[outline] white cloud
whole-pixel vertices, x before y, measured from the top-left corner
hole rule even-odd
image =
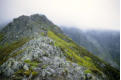
[[[1,12],[0,19],[0,23],[7,21],[5,20],[10,20],[15,17],[17,17],[23,14],[28,15],[30,15],[36,13],[40,13],[44,14],[51,20],[55,23],[59,25],[72,26],[76,26],[80,28],[84,28],[93,29],[91,28],[98,29],[119,29],[120,25],[119,18],[120,20],[120,14],[119,5],[120,0],[1,0],[0,3],[0,14]]]

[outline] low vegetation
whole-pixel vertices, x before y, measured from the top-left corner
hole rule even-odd
[[[23,52],[25,50],[21,50],[17,52],[12,56],[9,56],[10,53],[20,47],[24,44],[30,40],[31,39],[25,38],[21,39],[17,41],[15,41],[12,43],[6,43],[3,45],[1,45],[0,50],[0,65],[5,62],[8,58],[15,56]],[[3,58],[3,56],[4,56],[4,57]]]
[[[102,72],[95,66],[95,64],[90,60],[92,59],[88,56],[87,55],[90,53],[84,52],[86,51],[82,49],[84,48],[81,48],[72,41],[71,39],[67,38],[63,35],[57,33],[55,34],[54,32],[50,31],[48,31],[48,36],[56,41],[55,44],[55,46],[57,46],[61,48],[65,54],[65,55],[67,58],[67,60],[72,61],[78,63],[78,64],[86,67],[90,70],[94,70],[100,73]],[[63,40],[65,37],[67,40],[68,41]],[[84,56],[85,54],[86,56]],[[82,57],[83,56],[85,57]]]
[[[0,41],[2,41],[4,36],[1,32],[0,35]]]
[[[97,57],[88,52],[85,48],[81,47],[74,43],[71,39],[66,36],[62,34],[60,34],[52,30],[48,30],[48,37],[49,37],[56,41],[55,44],[55,46],[57,46],[61,48],[61,49],[65,54],[65,55],[69,61],[78,63],[80,65],[87,67],[87,71],[86,69],[85,73],[89,73],[101,75],[104,73],[108,76],[109,80],[115,80],[115,76],[118,80],[119,76],[120,78],[119,73],[120,75],[119,71],[112,67],[108,64],[103,61]],[[102,66],[103,65],[105,66]]]

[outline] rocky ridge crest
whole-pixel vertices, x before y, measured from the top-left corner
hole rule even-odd
[[[60,28],[55,25],[50,21],[43,15],[34,14],[36,15],[28,16],[22,16],[18,18],[13,20],[13,22],[9,23],[6,27],[1,30],[0,39],[0,67],[0,72],[1,76],[0,76],[2,80],[10,79],[15,80],[17,79],[22,80],[26,80],[30,79],[35,80],[111,80],[118,79],[118,71],[109,66],[105,63],[96,57],[94,56],[85,49],[81,47],[74,43],[71,39],[64,35]]]

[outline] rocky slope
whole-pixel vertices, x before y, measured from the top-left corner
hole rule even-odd
[[[34,14],[36,15],[26,16],[19,16],[21,17],[15,19],[0,31],[0,79],[3,80],[119,80],[119,71],[101,60],[97,57],[88,52],[85,48],[81,47],[75,43],[61,31],[61,29],[55,25],[50,21],[44,15]]]

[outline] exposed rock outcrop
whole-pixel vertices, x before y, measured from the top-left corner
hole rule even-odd
[[[37,15],[27,16],[22,16],[16,19],[11,23],[1,30],[0,49],[0,55],[1,53],[0,60],[0,78],[3,80],[54,80],[114,80],[115,77],[118,80],[119,76],[118,75],[118,71],[105,63],[90,53],[85,49],[84,48],[79,46],[72,41],[69,37],[65,36],[61,30],[44,16],[45,15],[41,15],[35,14]],[[117,75],[116,76],[116,77],[113,76]]]

